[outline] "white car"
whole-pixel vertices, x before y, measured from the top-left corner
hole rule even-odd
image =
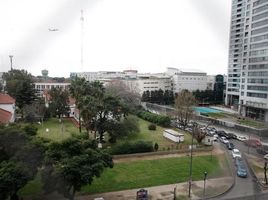
[[[267,160],[268,160],[268,154],[266,154],[265,156],[264,154],[264,159]]]
[[[241,141],[245,141],[248,140],[248,137],[240,135],[236,137],[238,138],[237,139]]]
[[[226,138],[227,137],[222,137],[220,138],[221,142],[225,144],[229,142]]]
[[[241,154],[239,150],[237,149],[233,149],[232,152],[232,156],[233,158],[240,157],[241,159]]]

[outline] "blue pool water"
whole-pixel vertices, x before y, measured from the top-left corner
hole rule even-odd
[[[223,111],[219,110],[207,107],[195,107],[195,111],[197,112],[204,113],[219,113]]]

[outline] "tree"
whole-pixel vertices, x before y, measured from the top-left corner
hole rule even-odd
[[[49,104],[50,109],[54,115],[58,116],[58,118],[59,118],[64,115],[68,116],[70,112],[69,101],[69,93],[65,90],[60,89],[62,88],[52,88],[49,92],[49,93],[51,97],[51,101]]]
[[[132,134],[138,133],[140,131],[139,126],[138,120],[136,117],[132,116],[128,116],[127,118],[123,118],[119,123],[114,123],[111,125],[107,127],[110,128],[106,131],[108,132],[110,137],[109,142],[114,143],[116,142],[117,138],[121,138],[129,135]]]
[[[12,70],[7,73],[4,73],[3,78],[6,82],[6,86],[5,89],[9,95],[16,99],[16,105],[20,110],[23,118],[23,113],[22,108],[26,105],[28,105],[32,103],[36,98],[34,86],[33,76],[26,71],[22,70]]]
[[[110,155],[98,150],[94,142],[80,138],[76,138],[72,137],[61,142],[55,142],[50,145],[47,152],[46,159],[46,166],[44,171],[42,175],[42,179],[44,182],[44,188],[46,192],[51,192],[56,190],[70,200],[74,199],[74,197],[77,191],[80,191],[81,187],[92,183],[94,177],[100,177],[101,174],[106,167],[113,167],[113,163],[112,158]]]
[[[205,137],[206,135],[206,131],[203,131],[200,126],[201,125],[199,125],[196,123],[194,123],[193,130],[193,136],[197,141],[199,145]]]
[[[77,107],[79,111],[78,122],[79,120],[79,131],[81,134],[81,116],[80,111],[83,104],[82,101],[83,96],[85,95],[86,89],[86,82],[84,78],[80,78],[76,76],[74,79],[72,79],[70,87],[70,92],[71,96],[75,99],[76,108]]]
[[[137,93],[137,89],[133,87],[131,89],[131,85],[128,85],[124,82],[120,80],[114,80],[108,84],[106,88],[106,92],[108,95],[112,95],[121,99],[123,102],[125,104],[131,109],[140,104],[141,99],[139,93]]]
[[[11,161],[2,161],[0,164],[0,199],[5,199],[9,196],[11,200],[17,200],[19,199],[17,193],[19,189],[25,186],[31,177],[28,170],[22,163],[18,163]]]
[[[45,142],[38,139],[25,133],[22,127],[14,125],[9,127],[5,127],[0,130],[0,154],[1,152],[0,161],[0,199],[5,199],[8,195],[12,199],[18,199],[17,193],[19,189],[23,187],[26,183],[34,178],[37,172],[39,167],[41,167],[45,149]]]
[[[25,120],[28,122],[34,122],[38,121],[43,122],[44,117],[45,115],[46,109],[45,102],[43,98],[41,99],[38,98],[30,104],[25,106],[24,105],[23,111],[25,114]]]
[[[196,105],[196,101],[193,95],[189,91],[185,90],[184,90],[177,94],[177,96],[175,100],[175,116],[179,122],[184,128],[185,129],[187,125],[192,118],[193,116],[194,106]]]

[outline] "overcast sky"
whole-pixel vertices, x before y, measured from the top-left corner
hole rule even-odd
[[[50,76],[69,76],[70,72],[89,71],[121,71],[125,69],[136,69],[140,72],[165,72],[167,67],[199,69],[210,74],[227,73],[228,47],[230,17],[231,11],[231,0],[0,0],[0,71],[8,71],[10,67],[9,55],[13,55],[14,68],[25,69],[35,75],[40,75],[42,69],[48,69]],[[82,8],[84,12],[84,66],[80,65],[81,47],[81,31],[80,12]],[[49,29],[58,29],[58,31],[49,31]]]

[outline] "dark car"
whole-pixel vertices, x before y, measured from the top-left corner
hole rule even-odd
[[[215,132],[217,133],[219,137],[226,137],[226,132],[224,131],[219,131]]]
[[[237,139],[237,135],[236,135],[233,133],[227,133],[228,136],[232,139]]]
[[[226,144],[226,146],[228,149],[229,150],[233,150],[234,148],[234,144],[230,142]]]
[[[247,170],[245,165],[242,159],[237,157],[235,160],[235,161],[237,176],[245,178],[247,177]]]

